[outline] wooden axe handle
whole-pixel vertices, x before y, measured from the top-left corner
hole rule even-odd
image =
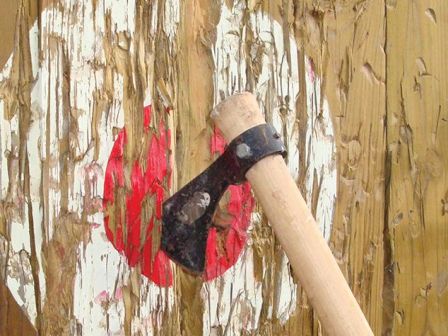
[[[325,331],[330,335],[343,336],[355,336],[374,335],[331,252],[302,196],[290,174],[281,156],[276,155],[267,157],[258,162],[247,172],[246,176],[252,187],[257,198],[268,218],[278,239],[286,253],[293,268],[313,307],[316,311]],[[220,128],[228,142],[251,127],[265,123],[254,95],[247,92],[231,96],[217,106],[211,115],[216,124]]]

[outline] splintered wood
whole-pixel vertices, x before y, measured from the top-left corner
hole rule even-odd
[[[204,278],[189,276],[158,253],[161,202],[200,173],[223,149],[224,141],[208,116],[215,105],[233,93],[246,90],[254,92],[266,119],[280,131],[288,151],[287,164],[376,335],[448,335],[448,139],[448,70],[447,59],[448,3],[442,0],[395,1],[391,0],[261,0],[257,1],[99,0],[4,0],[2,4],[0,69],[0,335],[22,334],[50,335],[320,335],[324,333],[260,207],[254,205],[248,186],[238,186],[226,192],[216,218],[231,228],[213,232],[213,248],[224,253],[229,241],[246,242],[238,260],[224,260]]]

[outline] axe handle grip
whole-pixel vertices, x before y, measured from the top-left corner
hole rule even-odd
[[[251,184],[257,199],[261,205],[271,224],[277,237],[286,253],[294,271],[303,287],[325,330],[329,335],[344,336],[355,336],[374,335],[365,317],[347,283],[331,251],[319,230],[315,221],[281,156],[276,155],[267,157],[258,162],[247,172],[246,177]],[[231,96],[217,106],[211,116],[229,142],[247,129],[265,122],[254,96],[247,92]]]

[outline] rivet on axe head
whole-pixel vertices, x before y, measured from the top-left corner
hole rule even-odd
[[[234,139],[228,146],[223,154],[205,170],[171,197],[163,203],[163,210],[161,247],[171,259],[192,273],[199,274],[204,271],[205,264],[206,246],[209,229],[213,225],[212,220],[218,203],[229,185],[240,184],[246,180],[245,174],[255,163],[268,156],[276,154],[286,155],[286,151],[278,133],[271,125],[261,124],[247,130]]]

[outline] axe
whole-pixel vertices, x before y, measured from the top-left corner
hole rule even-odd
[[[326,242],[318,229],[315,221],[290,174],[282,157],[285,153],[285,148],[274,128],[266,124],[254,96],[246,92],[231,96],[215,107],[212,116],[216,124],[221,130],[229,144],[225,152],[202,173],[163,203],[163,210],[161,247],[171,259],[190,272],[199,275],[204,271],[206,246],[208,231],[212,224],[213,215],[220,198],[230,184],[239,184],[247,179],[250,183],[257,199],[261,205],[296,274],[320,320],[324,329],[329,335],[344,336],[356,336],[373,335],[368,323],[349,287]]]

